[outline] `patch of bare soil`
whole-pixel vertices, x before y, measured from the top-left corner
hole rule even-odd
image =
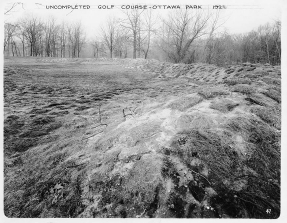
[[[7,217],[29,217],[33,218],[62,217],[166,218],[278,218],[280,214],[280,184],[281,90],[280,67],[273,67],[269,65],[249,64],[236,65],[225,68],[204,64],[176,64],[164,63],[154,60],[106,59],[11,58],[5,62],[4,76],[4,210]]]

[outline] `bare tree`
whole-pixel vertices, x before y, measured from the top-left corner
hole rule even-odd
[[[150,47],[152,33],[153,35],[155,32],[156,19],[154,16],[153,18],[152,9],[148,9],[150,10],[146,10],[146,11],[143,15],[144,27],[145,35],[144,40],[142,45],[143,45],[142,51],[144,52],[144,58],[147,59]]]
[[[81,23],[76,23],[78,24],[75,24],[67,26],[67,31],[69,43],[68,48],[69,46],[69,56],[74,57],[80,57],[80,53],[85,42],[85,37],[83,29]]]
[[[27,41],[26,42],[26,37],[25,28],[22,24],[21,21],[19,21],[15,24],[17,24],[17,37],[20,39],[22,47],[22,55],[23,57],[27,54],[25,52],[26,48],[25,45]]]
[[[197,10],[198,11],[180,10],[175,10],[169,13],[168,19],[163,20],[164,25],[163,36],[162,43],[163,41],[163,50],[166,52],[169,59],[177,63],[179,62],[183,62],[189,50],[192,43],[197,39],[209,33],[209,24],[211,21],[212,15],[210,12],[206,12]]]
[[[270,63],[271,63],[270,60],[270,48],[269,44],[271,37],[271,28],[269,24],[265,24],[267,25],[261,26],[258,28],[258,33],[260,38],[264,44],[263,44],[265,49],[264,51],[266,52],[267,58],[267,62]]]
[[[9,23],[6,23],[4,26],[4,53],[7,49],[7,53],[9,57],[10,51],[10,47],[11,45],[13,49],[13,45],[14,41],[13,39],[16,34],[17,29],[17,25]]]
[[[156,27],[156,20],[151,10],[130,9],[124,11],[125,15],[124,19],[109,18],[101,30],[102,40],[97,39],[91,43],[94,57],[99,57],[106,54],[107,48],[110,57],[122,57],[127,58],[129,47],[132,46],[133,58],[142,57],[147,58],[152,44],[155,46],[153,50],[154,57],[158,59],[166,59],[177,63],[182,62],[186,63],[201,62],[205,62],[215,64],[222,66],[232,63],[246,62],[257,63],[268,63],[276,65],[281,63],[281,22],[277,21],[261,26],[257,29],[245,34],[237,35],[231,35],[226,32],[218,33],[218,29],[224,23],[219,16],[219,11],[189,10],[172,10],[168,15],[166,19],[161,19],[160,27]],[[85,35],[83,27],[81,23],[71,24],[62,22],[58,23],[54,18],[50,18],[44,22],[39,17],[31,16],[27,16],[13,23],[5,23],[4,28],[4,55],[15,56],[27,56],[80,57],[85,41]],[[6,14],[13,12],[15,7],[20,4],[12,5],[6,9]]]
[[[75,51],[74,46],[75,46],[74,42],[73,31],[73,27],[71,25],[67,25],[67,29],[68,43],[68,47],[69,57],[74,57],[75,53]]]
[[[61,57],[65,57],[66,48],[67,40],[67,34],[66,25],[63,21],[60,27],[59,33],[60,41],[60,55]]]
[[[116,40],[115,51],[114,49],[115,55],[116,57],[125,58],[127,57],[128,51],[128,47],[130,44],[129,38],[128,36],[123,34],[124,35],[119,35],[117,39]]]
[[[50,57],[51,56],[56,56],[57,41],[59,28],[57,24],[56,26],[56,22],[54,17],[51,17],[48,21],[44,26],[45,40],[45,52],[46,56]]]
[[[214,38],[216,30],[222,26],[225,22],[226,21],[219,23],[220,15],[220,10],[218,10],[212,15],[214,16],[212,19],[209,35],[206,41],[205,48],[205,53],[207,54],[203,56],[205,56],[205,60],[207,63],[211,63],[211,59],[214,53],[215,47],[214,42],[215,44]]]
[[[42,22],[41,22],[39,18],[35,17],[27,17],[22,23],[25,35],[26,38],[30,46],[30,56],[36,56],[40,54],[39,40],[41,39],[43,28],[44,27]]]
[[[123,27],[131,31],[132,35],[133,43],[133,57],[135,60],[138,44],[138,38],[140,42],[140,30],[141,32],[140,25],[141,27],[140,20],[141,22],[140,17],[144,10],[135,9],[131,9],[123,11],[126,16],[126,19],[122,20],[121,25]]]
[[[138,54],[138,58],[142,57],[141,56],[142,48],[142,40],[143,42],[142,35],[142,24],[143,26],[142,22],[142,18],[140,16],[139,19],[138,25],[137,36],[137,41],[136,39],[137,44],[137,48],[136,50]]]
[[[91,44],[93,48],[93,55],[95,58],[99,58],[104,52],[105,50],[104,43],[103,43],[99,41],[96,40],[91,43]]]
[[[276,21],[272,24],[268,23],[264,25],[259,27],[257,31],[261,42],[260,49],[265,52],[265,56],[264,60],[270,64],[280,64],[281,58],[281,23],[280,21]]]
[[[118,36],[119,29],[118,24],[118,20],[114,17],[109,17],[106,24],[104,24],[106,25],[101,27],[103,37],[103,41],[107,48],[109,49],[110,57],[111,58],[113,57],[113,53],[115,48],[116,42],[116,40]]]
[[[75,27],[75,36],[77,47],[77,56],[80,57],[80,53],[85,42],[85,37],[86,39],[81,23],[78,23]]]
[[[93,56],[97,58],[99,57],[99,55],[100,43],[98,41],[94,41],[92,44],[93,48]]]
[[[273,31],[274,43],[275,43],[277,56],[278,58],[276,62],[280,64],[281,62],[281,23],[278,19],[276,22],[275,20],[275,23],[273,27]]]

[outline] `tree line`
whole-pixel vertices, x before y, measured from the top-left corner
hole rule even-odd
[[[213,37],[209,38],[206,42],[204,50],[200,49],[204,52],[205,62],[220,65],[236,63],[248,62],[253,63],[268,63],[273,65],[277,65],[281,64],[281,21],[276,21],[272,24],[268,23],[257,28],[257,30],[253,30],[245,34],[231,35],[226,32],[220,33]]]
[[[257,63],[267,63],[275,65],[281,63],[281,21],[276,21],[263,25],[254,30],[244,34],[230,34],[226,31],[220,31],[224,27],[224,23],[220,18],[220,11],[190,10],[171,10],[168,15],[164,17],[157,15],[151,10],[130,9],[128,10],[122,10],[121,16],[117,17],[113,16],[109,17],[99,28],[98,35],[92,40],[87,40],[82,24],[80,22],[74,24],[65,22],[57,23],[55,18],[50,18],[44,21],[36,17],[26,17],[17,22],[11,23],[5,23],[4,48],[4,54],[12,56],[32,56],[55,57],[80,57],[84,48],[91,48],[92,52],[88,57],[112,57],[125,58],[129,57],[136,58],[153,58],[176,63],[185,63],[202,62],[224,66],[229,64],[246,62]]]
[[[18,22],[12,23],[5,23],[4,28],[5,31],[4,36],[4,55],[21,56],[31,56],[54,57],[79,57],[83,46],[85,42],[85,35],[81,23],[72,24],[66,23],[57,24],[56,19],[52,17],[45,22],[37,17],[25,17]]]

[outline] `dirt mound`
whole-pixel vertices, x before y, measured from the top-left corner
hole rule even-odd
[[[281,89],[280,68],[268,65],[250,64],[233,65],[225,68],[202,64],[177,64],[165,63],[154,60],[133,59],[73,59],[39,58],[33,64],[31,71],[26,63],[5,68],[5,82],[6,86],[4,113],[5,214],[10,217],[131,217],[144,218],[149,217],[174,218],[278,218],[280,214],[280,185]]]

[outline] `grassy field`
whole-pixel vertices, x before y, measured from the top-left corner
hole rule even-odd
[[[156,61],[136,60],[29,58],[6,58],[4,69],[4,207],[5,215],[12,218],[19,217],[41,218],[54,217],[113,217],[208,218],[278,218],[280,214],[280,194],[281,78],[280,68],[267,65],[239,65],[222,68],[204,64],[176,65]]]

